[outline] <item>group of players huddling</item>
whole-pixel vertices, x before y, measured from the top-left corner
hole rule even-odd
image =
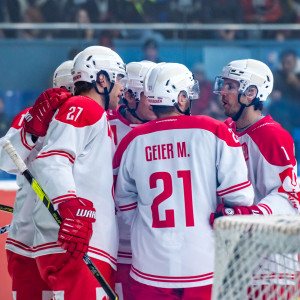
[[[214,265],[214,218],[236,214],[299,215],[298,189],[294,143],[291,136],[269,116],[262,116],[263,103],[273,89],[273,76],[268,66],[257,60],[247,59],[230,62],[215,80],[214,92],[220,95],[225,115],[229,117],[224,123],[206,116],[190,116],[191,102],[199,96],[198,84],[187,67],[178,63],[153,63],[148,61],[132,62],[126,65],[117,53],[107,47],[91,46],[79,53],[73,60],[62,63],[54,72],[52,88],[42,93],[33,106],[16,116],[5,138],[10,140],[61,216],[62,225],[57,224],[4,150],[0,150],[0,169],[17,175],[18,190],[15,201],[13,218],[6,244],[8,267],[12,282],[14,300],[87,300],[109,299],[81,258],[87,253],[103,276],[121,300],[158,300],[162,299],[203,300],[211,299]]]

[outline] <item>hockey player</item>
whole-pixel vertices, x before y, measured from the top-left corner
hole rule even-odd
[[[126,65],[127,77],[127,84],[123,101],[126,105],[121,105],[115,110],[111,110],[108,112],[109,122],[114,135],[114,140],[116,147],[125,135],[135,127],[150,120],[156,119],[156,116],[147,98],[143,93],[143,83],[146,75],[150,68],[156,65],[155,63],[148,61],[142,61],[140,62],[131,62]],[[119,239],[119,247],[117,263],[116,286],[116,291],[120,299],[130,300],[131,298],[128,282],[132,256],[130,242],[130,230],[129,226],[125,224],[118,213]]]
[[[248,59],[244,59],[231,62],[223,68],[221,75],[215,79],[215,83],[214,92],[220,95],[225,115],[229,117],[225,122],[238,138],[242,146],[249,173],[249,180],[253,185],[255,193],[255,206],[249,208],[237,207],[230,211],[224,206],[219,205],[217,214],[212,215],[212,223],[215,218],[222,215],[243,214],[259,214],[268,215],[272,214],[277,215],[281,214],[290,215],[299,214],[299,206],[296,161],[294,151],[294,141],[288,132],[272,119],[270,115],[266,116],[262,116],[263,103],[272,91],[273,85],[273,75],[268,66],[258,60]]]
[[[249,179],[253,186],[255,194],[254,205],[250,207],[226,207],[226,203],[219,205],[215,213],[211,215],[211,225],[216,217],[239,214],[246,215],[250,214],[275,215],[299,215],[299,205],[296,163],[293,140],[289,133],[281,127],[281,125],[273,120],[270,115],[262,116],[263,103],[272,91],[273,85],[273,75],[268,66],[258,60],[246,59],[231,62],[223,68],[221,75],[215,79],[215,93],[219,93],[223,106],[225,115],[229,117],[225,122],[238,138],[242,146],[248,169]],[[265,266],[262,262],[260,274],[264,269],[264,272],[253,279],[257,290],[264,290],[267,284],[269,290],[281,283],[283,293],[285,289],[283,285],[295,283],[290,279],[295,276],[285,270],[294,270],[286,265],[287,259],[283,256],[270,256],[268,260],[273,262],[272,268]],[[250,287],[249,292],[250,299],[256,297],[253,293]],[[290,298],[288,294],[284,297]]]
[[[211,299],[211,290],[213,278],[213,252],[214,244],[213,231],[209,223],[210,210],[217,208],[217,196],[222,197],[227,205],[251,205],[253,201],[253,189],[247,177],[247,169],[240,144],[224,123],[205,116],[190,116],[190,99],[197,97],[197,85],[192,74],[184,65],[173,63],[165,63],[154,67],[145,75],[144,92],[158,118],[135,128],[124,137],[116,151],[114,158],[114,169],[118,175],[116,183],[115,199],[124,221],[131,226],[132,262],[130,284],[133,300],[138,299],[148,300],[173,299],[206,300]]]
[[[41,150],[32,164],[34,175],[60,214],[63,220],[60,227],[46,210],[41,201],[36,203],[33,217],[36,228],[34,245],[36,258],[42,278],[46,281],[53,291],[56,300],[84,299],[94,300],[106,298],[106,294],[85,264],[81,258],[85,253],[89,255],[110,286],[114,287],[114,272],[116,268],[118,244],[118,232],[114,201],[112,193],[113,184],[112,160],[114,147],[110,128],[108,124],[106,109],[116,109],[120,97],[124,89],[121,83],[121,79],[126,76],[125,65],[117,53],[108,48],[99,46],[92,46],[81,52],[74,61],[72,72],[75,89],[75,96],[71,98],[61,107],[50,124]]]
[[[43,300],[48,300],[52,299],[52,293],[50,287],[41,279],[36,262],[32,256],[34,252],[33,244],[34,234],[34,226],[32,218],[32,212],[36,197],[35,193],[24,177],[18,173],[16,167],[1,146],[0,149],[0,169],[17,175],[17,183],[19,187],[16,195],[13,218],[6,243],[8,266],[8,270],[12,280],[12,288],[14,299],[19,300],[41,300],[43,295]],[[41,146],[42,141],[51,120],[57,108],[72,95],[65,90],[73,91],[73,81],[71,73],[72,61],[66,61],[55,70],[53,78],[53,88],[42,93],[35,103],[32,108],[26,109],[16,116],[12,123],[11,128],[3,139],[9,139],[16,149],[31,171],[31,162],[36,156]],[[28,113],[25,120],[26,113]]]

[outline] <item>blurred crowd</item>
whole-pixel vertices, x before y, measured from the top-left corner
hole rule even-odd
[[[243,0],[237,1],[231,0],[113,0],[0,0],[0,22],[23,23],[41,23],[70,22],[86,24],[91,23],[151,23],[156,22],[163,23],[168,22],[197,24],[222,23],[255,23],[259,24],[274,23],[300,23],[300,0]],[[227,40],[250,38],[264,38],[281,40],[286,39],[299,38],[299,32],[287,30],[273,31],[246,31],[224,30],[220,28],[220,30],[210,31],[192,31],[184,33],[186,38],[200,38],[211,39],[215,38]],[[1,30],[0,37],[39,38],[83,38],[87,39],[98,38],[101,33],[94,30],[56,30],[52,31],[38,30]],[[135,31],[129,32],[122,30],[112,30],[109,35],[115,38],[131,38]],[[163,35],[167,38],[171,31],[165,31]]]

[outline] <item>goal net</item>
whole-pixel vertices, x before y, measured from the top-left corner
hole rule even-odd
[[[300,216],[255,216],[237,216],[223,217],[216,220],[214,224],[215,236],[215,273],[213,289],[213,300],[242,300],[246,299],[251,300],[257,299],[266,300],[273,300],[290,299],[300,300],[300,279],[299,266],[300,240]]]

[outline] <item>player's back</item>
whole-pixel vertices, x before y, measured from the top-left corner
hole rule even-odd
[[[210,213],[216,209],[217,201],[217,193],[230,194],[232,187],[247,180],[245,165],[241,177],[237,173],[235,178],[225,178],[228,165],[244,161],[239,143],[233,140],[232,135],[223,123],[204,116],[179,116],[152,121],[133,129],[123,140],[117,150],[114,161],[115,169],[120,166],[116,191],[116,198],[119,204],[120,211],[126,214],[129,209],[137,207],[138,212],[133,219],[131,232],[132,236],[133,259],[132,276],[139,281],[146,283],[151,281],[151,285],[166,287],[188,287],[211,284],[213,273],[213,231],[209,223]],[[130,181],[135,182],[136,190],[130,185]],[[137,192],[137,200],[133,197]],[[224,161],[225,156],[229,161]]]

